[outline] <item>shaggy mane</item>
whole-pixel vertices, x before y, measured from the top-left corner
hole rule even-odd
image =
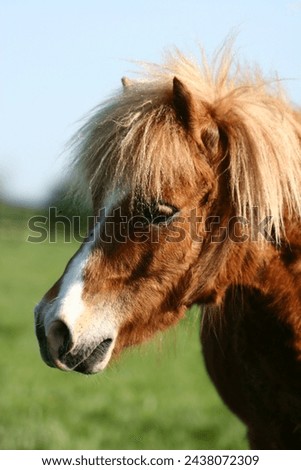
[[[301,117],[288,101],[278,79],[271,81],[265,80],[258,68],[243,67],[234,61],[230,48],[226,45],[209,64],[203,52],[200,64],[177,51],[169,55],[163,65],[143,64],[143,72],[139,80],[132,82],[123,90],[94,110],[92,116],[77,134],[75,141],[76,152],[75,163],[81,174],[86,174],[93,197],[105,190],[127,187],[135,195],[138,191],[145,196],[160,196],[162,185],[172,184],[178,175],[195,179],[197,175],[186,132],[178,121],[172,103],[172,83],[175,76],[189,89],[193,97],[206,107],[217,124],[228,137],[229,181],[232,197],[231,203],[236,209],[237,215],[247,216],[250,208],[258,206],[260,217],[272,216],[277,239],[283,232],[283,216],[300,217],[301,211],[300,189],[301,177]]]

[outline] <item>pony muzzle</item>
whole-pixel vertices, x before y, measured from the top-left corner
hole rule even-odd
[[[41,332],[37,335],[39,340],[42,357],[49,366],[57,368],[64,371],[75,371],[87,374],[97,373],[105,368],[109,361],[114,347],[115,341],[112,334],[96,342],[94,338],[92,342],[87,341],[84,343],[75,341],[70,330],[64,321],[60,320],[54,320],[50,325],[44,339],[41,336]]]

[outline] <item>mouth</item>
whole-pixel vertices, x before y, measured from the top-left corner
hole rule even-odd
[[[65,371],[67,365],[67,370],[70,370],[85,374],[87,375],[96,373],[101,371],[105,368],[109,361],[112,353],[113,347],[113,338],[107,338],[99,343],[92,351],[91,354],[84,349],[75,355],[72,350],[59,358],[58,362],[63,365],[63,367],[58,367]],[[55,360],[56,366],[58,365]]]

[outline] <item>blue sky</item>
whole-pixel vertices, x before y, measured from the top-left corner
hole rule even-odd
[[[287,79],[286,87],[292,100],[301,105],[301,1],[269,0],[144,0],[44,0],[0,0],[0,124],[1,128],[0,151],[0,183],[6,196],[18,203],[37,204],[45,198],[49,190],[63,178],[69,154],[63,152],[66,143],[79,125],[78,121],[88,111],[120,86],[120,77],[126,74],[130,76],[135,67],[129,60],[160,62],[164,50],[176,46],[189,54],[197,55],[197,43],[201,43],[210,54],[221,45],[227,35],[232,32],[239,32],[235,48],[242,59],[252,63],[257,62],[267,75],[277,70],[280,77]]]

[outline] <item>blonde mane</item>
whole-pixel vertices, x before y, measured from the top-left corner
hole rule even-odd
[[[235,62],[230,48],[225,46],[209,64],[203,52],[200,63],[186,57],[178,51],[169,55],[162,66],[145,64],[140,79],[131,83],[93,112],[92,116],[76,136],[76,167],[85,173],[93,196],[104,190],[120,187],[129,187],[134,195],[138,190],[147,196],[151,193],[159,197],[163,184],[174,184],[177,174],[196,179],[197,174],[187,134],[176,116],[172,102],[173,78],[177,77],[189,90],[196,101],[201,102],[217,125],[227,135],[229,164],[229,179],[232,201],[228,201],[236,208],[237,215],[246,217],[251,207],[258,207],[260,217],[272,216],[277,240],[284,231],[284,217],[300,217],[301,211],[300,187],[301,181],[301,117],[288,101],[278,79],[266,81],[258,68],[243,67]]]

